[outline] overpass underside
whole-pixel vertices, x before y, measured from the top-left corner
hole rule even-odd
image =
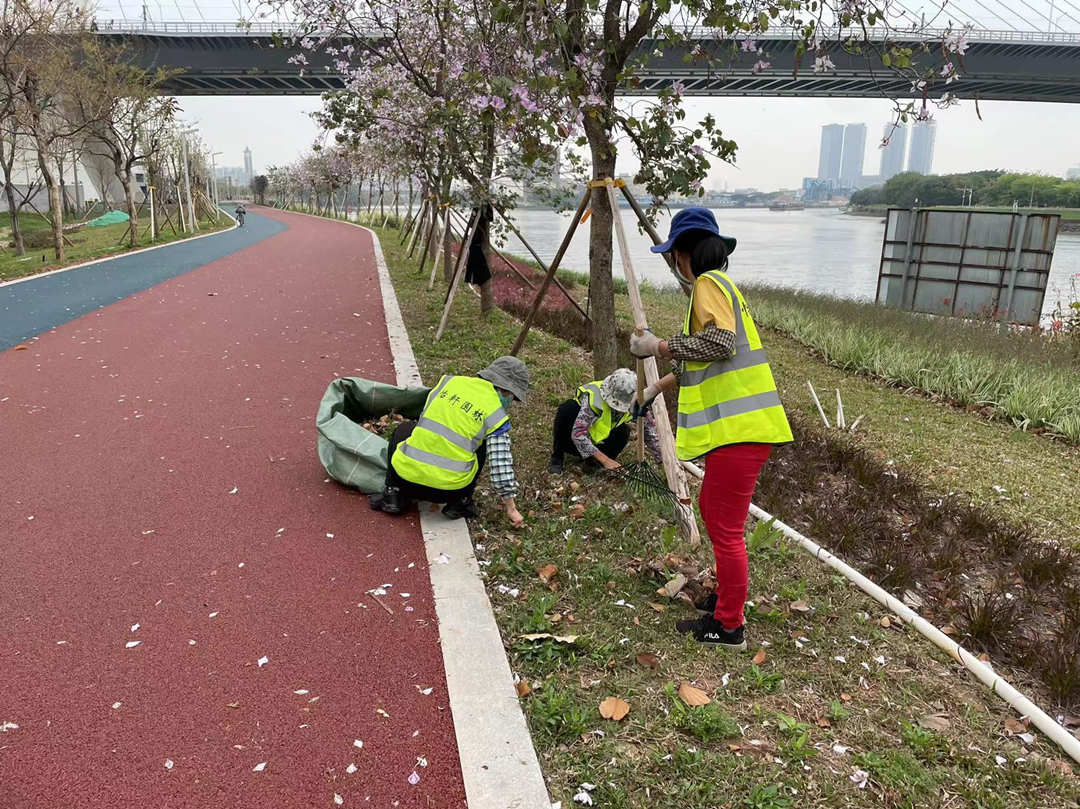
[[[733,43],[708,42],[712,63],[725,65],[724,69],[710,69],[700,60],[687,61],[684,48],[667,48],[662,55],[651,58],[637,86],[622,88],[623,95],[651,95],[680,81],[687,96],[868,97],[910,97],[915,95],[909,81],[880,66],[875,57],[850,53],[836,44],[829,53],[837,69],[824,73],[814,73],[805,62],[796,74],[795,43],[788,40],[761,41],[772,66],[756,74],[753,70],[757,55],[738,53]],[[343,78],[325,64],[313,63],[303,72],[288,60],[294,52],[265,36],[237,33],[211,35],[102,32],[103,36],[119,39],[138,48],[143,63],[184,69],[167,84],[168,92],[178,95],[312,95],[344,88]],[[971,42],[964,60],[962,79],[947,87],[938,82],[933,91],[935,98],[947,89],[960,98],[1080,103],[1080,37],[1074,42],[1056,44],[1027,41]],[[642,48],[651,54],[660,48],[660,43],[644,43]]]

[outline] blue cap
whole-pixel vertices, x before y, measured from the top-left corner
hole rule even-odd
[[[667,241],[649,248],[653,253],[666,253],[672,250],[677,239],[686,232],[697,230],[702,230],[722,238],[729,254],[734,251],[737,243],[736,238],[720,235],[714,214],[707,208],[699,206],[695,206],[682,209],[676,213],[672,219]]]

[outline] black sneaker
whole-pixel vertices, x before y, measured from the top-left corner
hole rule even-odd
[[[397,515],[403,513],[405,507],[401,493],[400,488],[388,486],[384,489],[380,506],[381,510],[385,513],[393,515]]]
[[[447,503],[442,510],[442,514],[449,519],[474,518],[478,516],[472,497],[469,497],[455,502]]]
[[[714,591],[693,604],[695,608],[701,616],[710,615],[714,615],[717,603],[717,597]]]
[[[695,640],[707,646],[720,647],[737,650],[745,650],[747,646],[744,635],[744,626],[731,630],[725,629],[721,623],[711,616],[706,615],[695,620],[676,621],[676,630],[682,634],[692,634]]]
[[[548,473],[554,475],[561,475],[564,471],[563,458],[561,454],[557,455],[553,454],[550,459],[548,469]]]

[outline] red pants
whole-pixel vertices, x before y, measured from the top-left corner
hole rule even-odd
[[[744,533],[746,519],[760,470],[769,457],[772,445],[753,443],[732,445],[715,449],[706,456],[705,474],[700,493],[699,508],[714,549],[717,578],[717,604],[713,615],[727,629],[734,629],[744,624],[744,606],[748,592],[748,564]]]

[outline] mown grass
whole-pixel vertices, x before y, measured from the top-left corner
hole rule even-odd
[[[751,531],[750,655],[706,652],[673,633],[672,621],[690,612],[681,602],[658,597],[655,590],[673,568],[711,566],[711,554],[704,545],[689,550],[661,514],[634,502],[619,484],[573,470],[557,480],[545,474],[553,409],[570,389],[591,377],[587,354],[550,334],[535,332],[522,352],[532,374],[531,400],[510,413],[525,529],[510,532],[495,499],[481,491],[482,515],[471,528],[513,670],[528,686],[523,703],[553,799],[569,807],[586,782],[595,806],[652,809],[700,807],[923,807],[928,806],[1077,807],[1077,782],[1057,761],[1059,753],[1038,737],[1029,752],[1003,730],[1008,711],[945,656],[897,624],[882,628],[880,609],[855,589],[761,525]],[[381,239],[421,371],[428,379],[448,369],[468,373],[509,348],[520,324],[500,310],[482,322],[470,297],[459,298],[446,337],[433,342],[443,296],[429,292],[389,229]],[[631,712],[620,723],[602,719],[596,706],[609,695],[628,700]],[[708,706],[691,708],[678,699],[677,688],[691,682],[713,698]],[[943,730],[925,729],[919,721],[939,712],[947,717]],[[536,632],[578,636],[571,642],[521,637]],[[559,567],[549,586],[536,573],[548,563]],[[806,615],[789,606],[800,599],[813,607]]]
[[[64,234],[70,243],[66,245],[65,261],[61,263],[55,260],[51,239],[51,225],[42,218],[24,214],[19,217],[27,242],[26,255],[19,257],[6,241],[0,253],[0,281],[33,275],[64,266],[98,258],[122,254],[131,250],[124,235],[129,227],[127,222],[93,228],[87,227]],[[140,243],[136,249],[167,243],[198,234],[176,232],[167,227],[152,244],[142,233],[148,225],[148,213],[139,219]],[[211,217],[199,221],[199,233],[208,233],[232,227],[233,221],[222,214],[216,223]],[[0,221],[0,228],[10,228],[10,215],[4,212]],[[46,246],[31,248],[30,243]]]

